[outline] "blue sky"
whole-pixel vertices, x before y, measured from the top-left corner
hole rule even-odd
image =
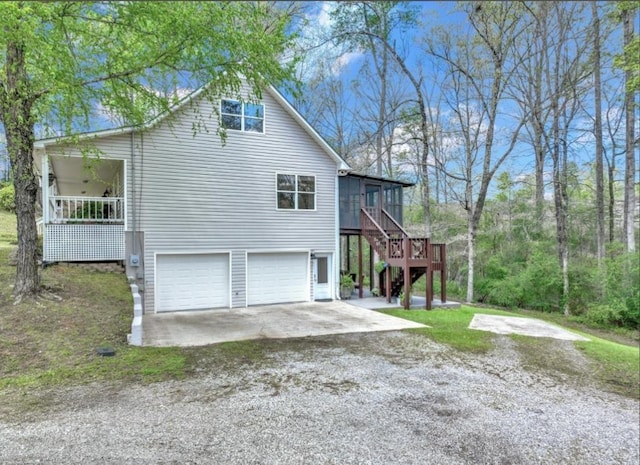
[[[439,86],[430,86],[428,77],[431,71],[428,58],[419,45],[420,39],[431,26],[441,26],[448,29],[460,28],[464,31],[470,28],[466,22],[464,13],[456,10],[456,2],[412,2],[413,6],[420,8],[420,20],[422,25],[418,28],[397,35],[392,39],[399,45],[406,45],[405,52],[407,61],[414,74],[425,74],[425,90],[433,95],[439,95]],[[587,170],[593,159],[593,137],[586,133],[592,128],[592,121],[588,115],[582,114],[574,121],[573,142],[570,158],[583,169]],[[358,79],[361,86],[367,86],[367,81],[362,78],[362,67],[365,57],[363,53],[353,52],[341,53],[326,47],[322,52],[316,51],[317,55],[337,53],[331,67],[334,78],[339,78],[345,83]],[[509,171],[514,179],[532,173],[534,164],[531,147],[525,143],[519,143],[499,171]],[[335,2],[316,2],[308,16],[311,29],[331,26],[329,13],[334,6]],[[516,118],[501,117],[496,128],[508,139],[516,123]],[[608,53],[616,52],[621,42],[619,27],[607,41],[610,48],[603,56],[605,60]],[[603,79],[619,80],[622,74],[616,70],[611,71],[603,70]],[[614,107],[604,108],[614,114],[619,111],[619,103],[614,103]],[[410,95],[412,91],[409,83],[401,77],[402,82]],[[495,153],[499,155],[505,146],[497,143]],[[590,20],[590,10],[586,9],[586,20]],[[640,29],[640,21],[636,18],[637,27],[636,32]],[[355,105],[359,104],[356,100]]]
[[[459,27],[465,27],[464,13],[454,11],[456,6],[455,2],[412,2],[412,6],[420,9],[420,19],[423,25],[423,29],[415,29],[403,34],[397,34],[394,38],[397,44],[402,44],[406,46],[407,62],[412,70],[418,72],[421,60],[426,60],[424,54],[416,44],[426,28],[435,25],[440,25],[448,28]],[[327,47],[317,49],[315,53],[317,58],[325,57],[330,53],[337,53],[330,66],[333,76],[348,83],[360,77],[361,68],[365,60],[364,52],[354,51],[340,53]],[[335,6],[335,2],[310,2],[305,5],[307,9],[308,28],[303,33],[304,37],[311,38],[322,30],[331,27],[330,12]],[[514,155],[503,167],[516,175],[528,172],[532,167],[530,150],[525,144],[516,149]],[[587,143],[578,147],[574,153],[576,160],[583,162],[591,160],[592,145]],[[101,129],[113,126],[112,122],[103,116],[97,117],[94,121],[94,129]],[[412,93],[409,84],[406,80],[402,83],[407,89],[407,94]],[[314,57],[306,59],[307,66],[313,67]],[[350,101],[352,105],[361,105],[352,95]],[[428,65],[423,63],[425,76],[430,72]],[[503,123],[502,130],[509,131],[509,126]],[[365,81],[361,80],[362,87],[369,84]],[[433,92],[437,95],[438,89],[434,87]],[[0,161],[0,171],[4,168]],[[585,127],[589,122],[582,122]]]

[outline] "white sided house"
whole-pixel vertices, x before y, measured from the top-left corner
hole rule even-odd
[[[338,292],[339,272],[338,176],[350,169],[274,88],[267,88],[260,102],[245,103],[229,98],[213,104],[196,92],[168,115],[143,128],[128,128],[80,135],[80,143],[56,138],[36,142],[36,165],[42,176],[42,214],[43,262],[123,261],[127,272],[139,285],[144,313],[220,308],[333,299]],[[218,133],[218,111],[227,135],[224,144]],[[99,159],[81,152],[88,149],[99,150]],[[204,121],[206,129],[195,130]]]

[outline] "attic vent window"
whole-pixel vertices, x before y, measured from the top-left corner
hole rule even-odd
[[[236,100],[224,99],[221,102],[221,117],[222,125],[225,129],[249,132],[264,133],[264,107],[262,104],[248,103],[244,103]]]

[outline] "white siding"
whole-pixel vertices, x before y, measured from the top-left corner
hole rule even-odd
[[[247,259],[245,250],[236,250],[232,252],[232,307],[236,308],[241,307],[245,307],[247,299],[246,292],[246,261]]]
[[[127,159],[127,229],[144,232],[144,286],[145,312],[154,310],[155,281],[154,254],[166,252],[214,252],[231,250],[231,299],[233,307],[246,305],[246,251],[293,250],[335,250],[336,233],[335,198],[336,163],[268,92],[264,92],[265,134],[228,131],[224,146],[218,134],[215,113],[211,103],[202,98],[186,105],[154,127],[134,136],[124,134],[95,139],[94,144],[110,158]],[[316,211],[276,210],[275,176],[277,172],[312,175],[316,178]],[[206,131],[194,132],[200,118],[206,118]],[[80,155],[76,149],[66,149],[76,155]]]

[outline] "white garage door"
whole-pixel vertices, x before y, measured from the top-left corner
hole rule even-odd
[[[248,305],[255,305],[305,301],[309,301],[309,273],[308,269],[309,257],[307,253],[256,253],[248,255],[248,277],[247,281],[248,291]]]
[[[229,307],[229,254],[169,254],[156,256],[156,307],[159,312],[167,311],[188,310]]]

